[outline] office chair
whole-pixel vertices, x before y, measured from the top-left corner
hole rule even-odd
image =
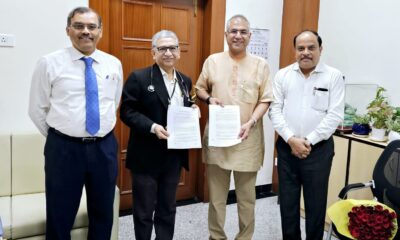
[[[344,187],[340,192],[338,196],[340,201],[347,198],[347,194],[351,191],[367,188],[371,188],[372,194],[377,200],[393,209],[397,215],[397,222],[400,223],[399,219],[400,213],[400,140],[396,140],[389,143],[389,144],[382,153],[376,163],[373,171],[372,180],[366,183],[360,183],[350,184]],[[334,231],[338,238],[346,240],[350,238],[345,237],[336,231],[336,228],[332,222],[327,235],[327,240],[331,240],[332,231]],[[393,240],[400,240],[400,232],[399,230]]]

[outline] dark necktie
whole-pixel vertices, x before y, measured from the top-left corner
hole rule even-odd
[[[99,131],[100,125],[99,107],[98,90],[96,75],[92,67],[93,62],[93,58],[87,57],[89,58],[81,58],[85,63],[86,68],[85,69],[85,83],[86,105],[86,129],[89,134],[94,135]]]

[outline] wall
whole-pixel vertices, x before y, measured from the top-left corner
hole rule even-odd
[[[273,77],[279,68],[279,61],[280,45],[282,21],[283,4],[283,0],[252,0],[248,1],[228,0],[226,2],[226,21],[232,16],[236,14],[242,14],[247,17],[250,22],[252,28],[262,28],[270,29],[270,39],[268,53],[269,58],[268,60],[271,70],[271,77]],[[264,160],[264,165],[257,177],[257,185],[270,184],[272,183],[272,177],[273,155],[274,145],[273,141],[274,137],[274,133],[271,122],[268,117],[264,117],[265,139],[265,148],[266,152]],[[231,180],[231,189],[234,188],[233,180]],[[227,46],[225,43],[225,50],[227,50]]]
[[[14,34],[16,39],[16,46],[11,48],[0,47],[0,117],[0,133],[38,132],[30,120],[27,113],[31,76],[36,62],[41,56],[56,50],[70,45],[70,41],[65,32],[67,14],[76,6],[88,6],[88,0],[31,0],[27,1],[21,0],[0,0],[0,33]]]
[[[387,89],[387,94],[390,98],[393,105],[400,106],[400,83],[400,77],[396,72],[400,65],[400,43],[399,45],[400,33],[397,26],[400,21],[400,2],[395,0],[384,0],[380,1],[372,0],[337,0],[333,1],[329,0],[321,0],[320,4],[319,27],[319,31],[322,37],[324,49],[322,53],[322,59],[327,63],[341,70],[346,77],[346,83],[371,83],[380,85]]]

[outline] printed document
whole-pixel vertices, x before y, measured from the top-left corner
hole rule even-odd
[[[199,123],[199,110],[194,108],[172,105],[170,105],[168,109],[167,118],[167,129],[169,136],[167,141],[168,145],[168,149],[180,149],[201,148],[200,128]]]
[[[239,135],[241,126],[240,119],[240,111],[239,106],[235,105],[224,105],[224,107],[217,105],[209,105],[209,146],[220,147],[226,147],[235,145],[241,142]]]

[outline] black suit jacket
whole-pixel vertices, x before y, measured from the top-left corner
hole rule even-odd
[[[160,172],[172,161],[179,161],[188,171],[188,150],[183,150],[167,149],[167,141],[158,139],[156,135],[150,132],[152,124],[156,123],[166,127],[167,120],[168,98],[168,94],[160,69],[155,63],[153,66],[132,72],[128,78],[123,89],[120,111],[120,117],[123,122],[130,127],[130,136],[128,145],[126,167],[130,169],[133,173],[149,173]],[[192,86],[191,79],[181,73],[177,74],[178,84],[182,92],[190,93]],[[184,106],[192,106],[189,97],[184,94]],[[154,92],[149,91],[148,88],[152,84],[154,87]],[[151,71],[153,76],[151,81]]]

